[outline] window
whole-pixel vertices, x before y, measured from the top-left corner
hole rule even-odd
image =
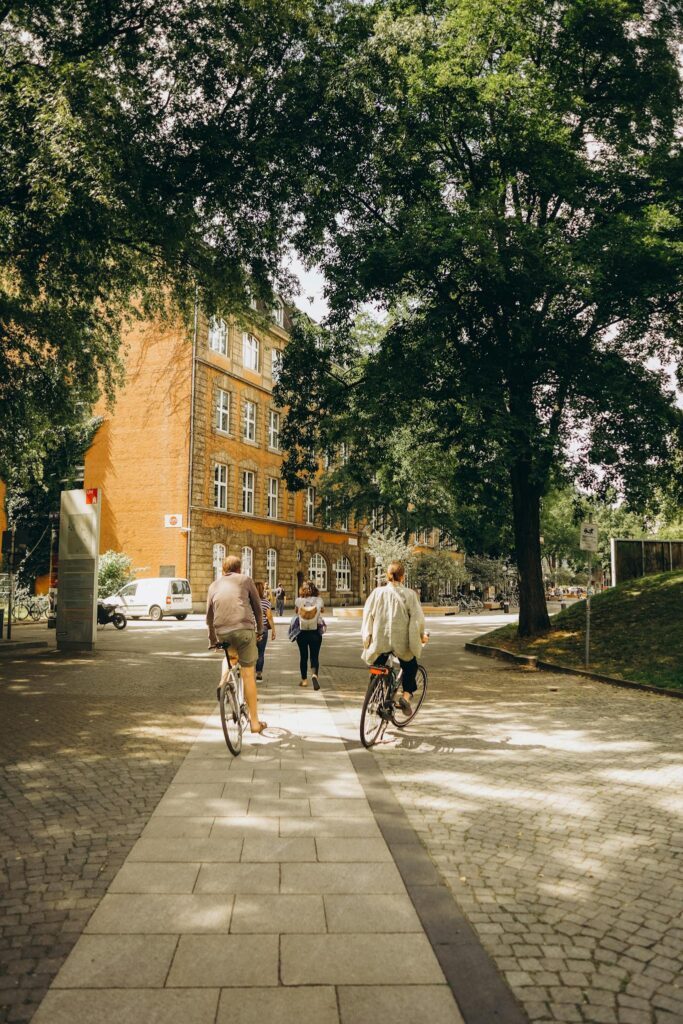
[[[283,352],[274,348],[272,351],[271,373],[273,382],[276,383],[279,379],[282,367],[283,357]]]
[[[319,554],[314,554],[311,558],[309,565],[309,577],[320,591],[327,591],[327,565],[323,556]]]
[[[340,522],[341,529],[347,533],[349,529],[349,518],[348,514],[344,514]]]
[[[254,508],[255,474],[249,470],[242,473],[242,512],[249,514],[254,514]]]
[[[376,561],[374,572],[374,583],[375,587],[382,586],[386,580],[386,576],[381,563]]]
[[[253,549],[250,547],[243,547],[241,550],[241,569],[242,573],[248,576],[253,576]]]
[[[284,328],[284,306],[280,299],[276,299],[275,303],[271,312],[272,319],[279,327]]]
[[[251,333],[244,332],[242,336],[243,340],[243,364],[246,369],[258,371],[259,367],[259,342]]]
[[[266,555],[266,566],[267,584],[270,590],[273,591],[277,588],[277,551],[274,549],[268,549]]]
[[[351,564],[348,558],[342,556],[335,564],[336,586],[336,591],[351,591]]]
[[[315,520],[316,491],[316,487],[308,487],[306,494],[306,523],[313,524]]]
[[[219,543],[213,545],[213,555],[212,559],[214,580],[219,578],[222,574],[222,564],[225,557],[226,551],[225,545]]]
[[[227,510],[227,496],[228,474],[228,468],[226,464],[217,463],[214,468],[214,507],[223,510]]]
[[[188,581],[184,580],[174,580],[171,584],[171,595],[182,595],[191,593]]]
[[[220,318],[212,317],[210,321],[208,337],[209,348],[213,351],[226,355],[227,353],[227,326],[225,321]]]
[[[123,597],[127,598],[135,596],[137,588],[137,583],[129,584],[119,591],[119,595]]]
[[[215,415],[215,426],[217,430],[225,433],[229,433],[230,401],[230,394],[224,390],[219,388],[216,392]]]
[[[278,518],[278,498],[279,482],[277,478],[269,478],[268,481],[267,508],[267,516],[271,518]]]
[[[243,428],[243,439],[254,442],[256,441],[256,403],[251,401],[245,401],[244,405]]]
[[[279,449],[280,421],[280,414],[270,409],[269,413],[268,434],[268,446],[272,449],[278,451]]]

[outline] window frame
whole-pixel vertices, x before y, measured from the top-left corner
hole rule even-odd
[[[317,490],[313,485],[306,488],[305,511],[305,520],[307,525],[311,525],[315,524],[315,516],[316,506]]]
[[[242,359],[243,367],[251,372],[259,373],[260,360],[260,341],[250,332],[242,331]],[[247,354],[251,354],[256,365],[251,365],[247,360]]]
[[[226,321],[221,317],[212,316],[209,321],[209,327],[207,341],[209,350],[216,353],[227,356],[228,352],[228,326]],[[216,337],[218,337],[218,342],[216,343]]]
[[[267,488],[266,514],[268,518],[274,519],[278,519],[279,499],[279,479],[276,477],[268,477]]]
[[[268,447],[273,451],[280,452],[280,447],[279,441],[280,437],[280,414],[278,410],[269,409],[268,430]],[[273,426],[277,421],[277,427]]]
[[[254,558],[253,548],[246,546],[241,549],[241,570],[242,574],[249,576],[253,578]]]
[[[226,548],[224,544],[218,542],[213,544],[212,553],[212,564],[214,575],[214,580],[218,579],[222,573],[222,563],[226,556]]]
[[[217,387],[214,408],[215,416],[214,421],[215,429],[219,432],[225,434],[230,434],[230,428],[231,394],[223,388]],[[222,426],[222,418],[223,414],[225,417],[226,426]],[[224,398],[226,401],[224,408],[221,403]]]
[[[284,329],[284,321],[285,309],[284,304],[280,298],[276,297],[275,302],[271,310],[271,318],[276,325],[282,329]]]
[[[249,399],[244,399],[242,433],[243,440],[253,444],[257,443],[257,403]],[[250,425],[253,429],[253,433],[250,437],[247,429]],[[253,410],[253,416],[250,420],[249,413],[249,409]]]
[[[352,589],[352,568],[350,559],[346,556],[340,556],[334,564],[335,580],[335,586],[336,592],[343,593],[350,593]],[[346,582],[340,585],[340,578]]]
[[[218,510],[223,511],[227,511],[228,503],[228,492],[229,472],[227,463],[214,462],[214,498],[213,507]],[[220,505],[219,500],[222,493],[225,502]],[[224,470],[224,474],[221,474],[220,470]],[[221,475],[224,475],[224,479],[220,479]]]
[[[268,548],[266,552],[266,578],[268,587],[271,591],[275,591],[277,584],[277,572],[278,554],[277,549]]]
[[[321,553],[317,552],[310,556],[308,567],[308,578],[314,582],[318,590],[328,592],[328,568],[326,560]]]
[[[242,492],[241,509],[244,514],[251,515],[255,515],[255,495],[256,475],[253,470],[246,469],[242,471]],[[247,477],[251,477],[251,487],[248,486]],[[250,501],[247,500],[250,495]],[[250,504],[250,508],[246,507]]]
[[[278,382],[284,356],[283,350],[275,348],[272,348],[271,353],[271,378],[274,384]]]

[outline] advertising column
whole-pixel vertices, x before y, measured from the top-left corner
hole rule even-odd
[[[61,495],[59,542],[59,587],[56,631],[58,648],[64,650],[91,650],[94,646],[96,634],[97,580],[100,525],[100,505],[101,491],[97,489],[63,491]]]

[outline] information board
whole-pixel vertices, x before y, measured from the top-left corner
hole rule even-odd
[[[101,493],[96,489],[64,491],[61,495],[59,539],[59,585],[56,622],[57,645],[60,650],[90,650],[94,647],[96,635],[97,577],[100,529]]]

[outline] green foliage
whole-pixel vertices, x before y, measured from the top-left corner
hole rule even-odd
[[[382,530],[375,530],[370,533],[367,540],[367,551],[375,560],[375,564],[380,566],[385,570],[392,561],[401,561],[407,569],[412,563],[412,551],[410,546],[406,541],[404,535],[393,529]]]
[[[311,388],[297,395],[291,376],[283,390],[301,447],[288,462],[290,477],[310,468],[303,451],[314,442],[323,417],[352,418],[369,443],[407,425],[419,452],[431,441],[452,461],[451,491],[464,506],[469,495],[482,518],[512,508],[520,581],[520,631],[534,632],[548,624],[542,589],[539,506],[558,469],[600,494],[616,488],[634,509],[644,506],[656,483],[671,473],[683,434],[682,417],[664,366],[679,363],[683,353],[681,208],[681,88],[677,57],[681,34],[681,8],[663,2],[499,0],[398,0],[390,5],[353,6],[324,63],[313,177],[301,194],[301,249],[319,261],[328,277],[334,339],[315,350],[292,348],[292,367],[309,359]],[[348,326],[356,311],[368,300],[394,312],[385,332],[371,348],[359,346]],[[314,331],[309,327],[299,341],[311,344]]]
[[[286,283],[279,269],[286,238],[288,200],[297,185],[297,128],[305,126],[305,76],[314,71],[302,62],[303,48],[314,49],[317,31],[311,14],[317,0],[123,0],[115,4],[77,0],[22,1],[0,5],[0,460],[0,478],[21,470],[29,481],[43,461],[53,432],[80,424],[102,391],[110,397],[120,379],[119,344],[122,327],[140,315],[191,314],[196,282],[205,308],[246,308],[245,284],[265,299],[273,282]]]
[[[466,568],[472,579],[482,590],[492,586],[498,591],[506,591],[511,581],[511,576],[509,572],[510,564],[505,560],[484,556],[468,554],[466,558]]]
[[[435,551],[416,555],[412,560],[409,573],[409,585],[420,589],[423,599],[437,599],[445,590],[445,584],[450,583],[453,593],[471,577],[461,562],[457,561],[445,551]]]
[[[98,568],[98,591],[100,597],[107,597],[113,595],[129,582],[135,578],[135,574],[132,570],[132,559],[123,553],[109,550],[99,557]]]

